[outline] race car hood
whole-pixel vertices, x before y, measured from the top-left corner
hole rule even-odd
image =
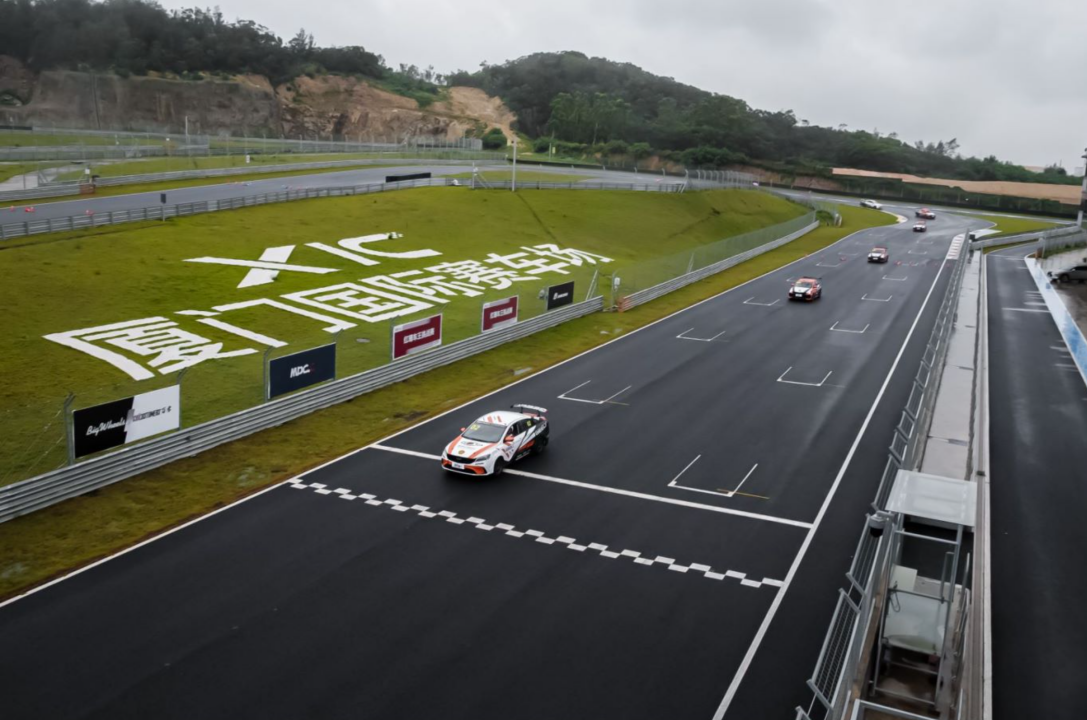
[[[796,293],[807,293],[812,291],[812,288],[806,288],[798,286],[793,286],[791,292]]]
[[[465,457],[473,457],[485,454],[497,447],[497,443],[485,443],[458,437],[446,447],[447,453]]]

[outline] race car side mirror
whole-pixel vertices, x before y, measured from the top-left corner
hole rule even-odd
[[[515,439],[513,435],[507,435],[505,439],[505,443],[508,444],[512,443]]]
[[[462,427],[460,430],[461,433],[465,432],[466,428]]]

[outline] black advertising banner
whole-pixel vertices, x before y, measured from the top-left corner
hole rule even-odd
[[[421,179],[430,179],[432,176],[430,172],[423,172],[421,173],[417,173],[385,176],[385,182],[389,183]]]
[[[269,399],[305,388],[318,383],[334,379],[336,372],[336,344],[331,344],[273,359],[269,361],[267,395]]]
[[[573,301],[574,287],[574,280],[563,284],[549,287],[547,294],[547,310],[549,310],[569,304]]]
[[[123,399],[74,411],[72,415],[74,446],[74,457],[81,457],[168,431],[177,429],[180,425],[180,388],[176,385]]]

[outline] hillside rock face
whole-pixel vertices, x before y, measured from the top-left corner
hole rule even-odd
[[[0,101],[0,124],[175,133],[184,132],[187,115],[190,134],[241,134],[313,138],[334,135],[355,139],[400,139],[424,136],[453,139],[499,127],[508,134],[515,116],[499,101],[474,88],[450,88],[447,99],[421,109],[415,100],[384,91],[356,78],[337,76],[301,77],[275,88],[264,76],[235,76],[228,80],[212,79],[193,81],[155,77],[122,77],[109,74],[51,70],[34,75],[13,58],[0,55]]]

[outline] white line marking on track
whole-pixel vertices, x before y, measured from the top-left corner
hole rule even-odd
[[[577,545],[574,538],[565,536],[553,538],[542,531],[531,529],[519,531],[513,525],[503,524],[488,525],[483,518],[476,517],[462,518],[456,512],[445,510],[435,513],[417,509],[423,506],[415,505],[409,506],[398,500],[389,499],[373,502],[374,506],[383,506],[393,510],[414,511],[424,518],[441,518],[450,523],[485,529],[497,528],[506,529],[505,535],[517,538],[530,538],[535,542],[547,545],[556,545],[580,552],[590,549],[609,559],[628,559],[640,565],[653,566],[661,563],[669,570],[685,573],[692,571],[702,573],[707,579],[720,580],[727,578],[740,580],[741,585],[758,589],[764,585],[780,588],[783,581],[767,578],[757,581],[749,579],[745,573],[730,570],[714,573],[710,565],[695,563],[688,565],[677,565],[673,559],[666,559],[659,556],[654,560],[643,558],[641,552],[628,549],[611,550],[608,545],[593,543]],[[298,482],[291,482],[290,487],[297,489],[314,489],[318,494],[337,493],[338,497],[353,498],[348,489],[342,488],[331,491]]]
[[[853,330],[838,328],[837,326],[840,321],[836,321],[834,325],[829,330],[834,331],[857,334],[864,334],[871,324],[866,324],[864,328],[860,330]]]
[[[679,335],[675,336],[678,339],[707,342],[713,342],[727,331],[722,331],[710,338],[706,338],[690,337],[685,334],[692,331],[695,328],[690,328]]]
[[[903,356],[945,267],[942,263],[888,373],[867,414],[828,493],[825,498],[789,570],[783,583],[758,629],[712,720],[722,720],[737,692],[799,568],[849,466]]]
[[[784,378],[793,368],[791,365],[777,380],[777,382],[798,385],[816,387],[822,387],[830,377],[833,371],[827,373],[823,380],[818,383],[803,382],[797,381],[785,380]]]
[[[908,276],[906,277],[898,278],[894,277],[890,277],[885,275],[882,279],[884,280],[893,281],[904,281],[908,280]]]
[[[758,466],[758,463],[754,464],[737,486],[732,490],[721,490],[715,491],[676,484],[679,478],[696,461],[702,456],[700,455],[686,467],[668,485],[673,488],[730,498],[735,496],[743,485],[750,477]]]
[[[1048,309],[1021,308],[1010,308],[1006,307],[1002,310],[1019,312],[1036,313],[1049,313]]]
[[[861,299],[863,302],[863,300],[879,302],[889,302],[893,297],[893,295],[889,296],[885,299],[873,298],[869,298],[866,293]]]
[[[616,397],[633,387],[629,385],[604,400],[592,400],[579,398],[569,397],[567,395],[590,383],[592,381],[587,381],[557,396],[558,399],[562,399],[590,404],[601,405],[611,402]]]
[[[503,473],[544,481],[629,497],[713,512],[808,529],[812,527],[810,523],[718,506],[709,505],[606,486],[599,485],[507,468]],[[381,450],[440,462],[440,456],[432,454],[398,448],[376,443],[364,449]]]
[[[748,305],[765,306],[767,307],[775,305],[781,300],[777,299],[770,303],[750,302],[755,299],[753,295],[752,297],[742,303]]]

